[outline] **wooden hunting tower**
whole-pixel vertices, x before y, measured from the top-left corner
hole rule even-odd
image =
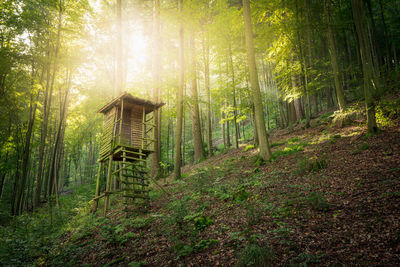
[[[148,155],[154,151],[154,119],[153,112],[162,106],[164,103],[156,103],[135,97],[130,94],[125,92],[101,108],[98,112],[104,114],[103,134],[102,134],[98,174],[97,179],[96,194],[94,200],[94,211],[96,211],[99,199],[105,196],[104,205],[104,215],[109,207],[109,194],[121,193],[125,200],[126,209],[128,208],[129,198],[133,204],[137,200],[144,200],[145,204],[148,200],[148,189],[149,181],[146,164]],[[105,191],[100,195],[100,178],[103,167],[107,168],[107,175]],[[114,179],[115,183],[112,191],[112,182]]]

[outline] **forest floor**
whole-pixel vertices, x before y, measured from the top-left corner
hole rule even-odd
[[[63,236],[60,242],[43,261],[50,265],[65,262],[81,265],[98,266],[233,266],[295,266],[318,265],[340,266],[357,265],[399,265],[400,258],[400,126],[391,126],[374,135],[366,135],[364,126],[354,125],[339,129],[327,125],[327,117],[323,116],[313,121],[313,127],[305,130],[298,129],[293,132],[275,131],[271,136],[273,159],[261,165],[256,150],[243,147],[222,153],[193,166],[186,167],[183,179],[175,182],[170,177],[164,187],[168,194],[155,187],[151,194],[151,205],[147,213],[139,213],[126,218],[118,201],[114,201],[114,206],[104,219],[100,214],[81,224],[78,228]]]

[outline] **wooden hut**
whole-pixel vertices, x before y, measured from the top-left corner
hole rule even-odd
[[[111,101],[98,111],[104,115],[103,134],[102,134],[99,164],[94,210],[97,209],[99,198],[105,197],[104,211],[106,214],[109,204],[109,195],[115,193],[123,193],[123,197],[137,199],[145,199],[149,196],[146,194],[148,183],[146,163],[148,155],[154,150],[154,119],[153,112],[162,106],[164,103],[157,103],[132,96],[132,95],[126,92]],[[100,195],[100,178],[103,166],[107,168],[107,172],[106,187],[104,192]],[[112,186],[112,176],[114,176],[120,185],[120,190],[111,190]],[[104,164],[107,160],[109,164]]]

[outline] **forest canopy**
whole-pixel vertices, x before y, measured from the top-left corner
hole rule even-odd
[[[154,152],[146,159],[148,176],[156,182],[169,177],[176,180],[185,179],[184,166],[196,164],[232,149],[257,149],[257,165],[265,164],[275,159],[269,137],[277,132],[286,134],[323,125],[326,117],[334,127],[344,127],[357,122],[370,135],[395,124],[399,111],[398,93],[400,72],[400,2],[394,0],[167,0],[2,0],[0,4],[0,220],[2,224],[19,215],[57,204],[60,197],[82,185],[94,185],[102,170],[99,164],[101,144],[104,133],[103,115],[97,112],[102,106],[126,92],[136,97],[165,105],[154,112]],[[98,190],[104,191],[106,187],[103,175]]]

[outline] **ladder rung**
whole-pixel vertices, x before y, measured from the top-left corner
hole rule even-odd
[[[117,170],[112,173],[112,175],[114,175],[118,173],[122,170],[129,170],[131,169],[121,168]],[[130,170],[137,173],[139,173],[146,174],[147,172],[148,171],[140,170]],[[124,174],[122,175],[126,177],[141,178],[140,176],[136,176],[128,174]]]
[[[122,156],[122,158],[133,159],[134,160],[145,161],[147,160],[139,158],[127,156],[125,155],[126,156]]]
[[[134,198],[150,199],[149,198],[148,196],[138,195],[131,195],[127,194],[129,195],[123,195],[123,197]]]
[[[147,186],[150,184],[145,183],[143,184],[135,182],[133,182],[121,181],[121,183],[128,185],[134,185],[143,186]]]
[[[144,153],[132,151],[126,150],[122,150],[120,151],[125,152],[135,154],[146,156],[146,154]]]

